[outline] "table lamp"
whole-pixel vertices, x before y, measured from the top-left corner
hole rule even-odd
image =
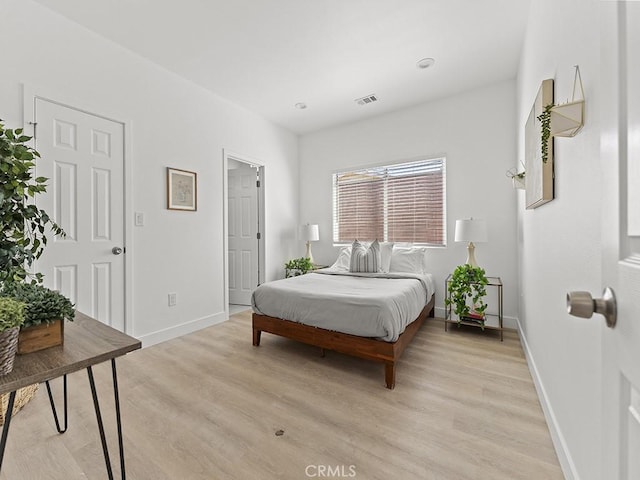
[[[464,219],[456,220],[455,235],[455,242],[468,242],[468,248],[467,246],[468,255],[466,263],[474,267],[479,267],[475,258],[475,247],[474,242],[486,242],[488,237],[487,232],[486,220],[469,218],[470,219]]]
[[[313,265],[314,261],[311,250],[311,241],[319,241],[319,229],[317,224],[306,224],[301,227],[301,235],[302,239],[306,241],[306,257],[308,257]]]

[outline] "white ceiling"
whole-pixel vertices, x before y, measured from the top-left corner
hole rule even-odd
[[[76,0],[35,0],[43,5],[225,98],[256,112],[274,122],[300,134],[384,113],[495,82],[515,78],[531,0],[120,0],[97,1]],[[380,101],[364,106],[357,105],[353,99],[376,93]],[[416,68],[416,62],[423,57],[435,57],[435,65],[425,70]],[[305,102],[309,107],[302,111],[293,107],[298,102]]]

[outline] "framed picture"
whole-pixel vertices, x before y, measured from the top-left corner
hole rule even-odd
[[[197,173],[168,167],[167,170],[167,208],[172,210],[197,211]]]
[[[543,80],[525,126],[525,187],[526,209],[534,209],[554,199],[553,136],[549,135],[546,146],[546,161],[543,163],[542,148],[542,124],[538,118],[546,106],[554,103],[553,86],[553,79]]]

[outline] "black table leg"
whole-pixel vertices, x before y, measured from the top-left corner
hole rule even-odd
[[[115,409],[117,425],[117,429],[119,449],[121,470],[122,476],[122,480],[125,480],[125,471],[124,448],[122,430],[119,396],[116,367],[115,358],[111,359],[112,369],[112,374],[114,393]]]
[[[0,442],[0,470],[1,472],[3,458],[6,445],[7,438],[15,400],[16,391],[12,391],[9,395],[9,400],[1,437]]]
[[[61,429],[54,400],[53,397],[50,386],[49,381],[45,381],[46,386],[55,422],[57,431],[61,434],[66,432],[68,423],[67,421],[68,417],[67,400],[67,376],[66,373],[63,377],[63,381],[64,413],[64,429]]]
[[[91,365],[87,368],[97,420],[101,441],[104,456],[109,480],[113,480],[113,472],[106,439],[95,383]],[[121,471],[121,479],[125,480],[126,476],[125,470],[124,453],[119,397],[115,359],[111,359],[112,369],[112,373],[114,393],[117,428]]]

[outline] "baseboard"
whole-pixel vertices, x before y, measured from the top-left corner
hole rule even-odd
[[[188,334],[206,327],[221,323],[227,319],[225,312],[220,312],[220,313],[193,320],[174,326],[145,335],[138,337],[139,340],[141,340],[143,348],[163,342],[184,335]]]
[[[438,306],[434,307],[434,313],[435,317],[441,318],[445,318],[446,311],[444,307],[436,307]]]
[[[565,440],[557,421],[554,412],[539,374],[525,335],[522,330],[519,321],[517,321],[517,328],[522,346],[527,362],[538,396],[550,433],[555,450],[563,473],[566,480],[579,480],[577,470],[571,456]]]
[[[503,319],[503,326],[506,328],[515,329],[513,330],[519,329],[518,320],[516,317],[504,316]],[[446,309],[443,307],[435,307],[434,312],[435,316],[441,318],[445,318],[446,313]]]

